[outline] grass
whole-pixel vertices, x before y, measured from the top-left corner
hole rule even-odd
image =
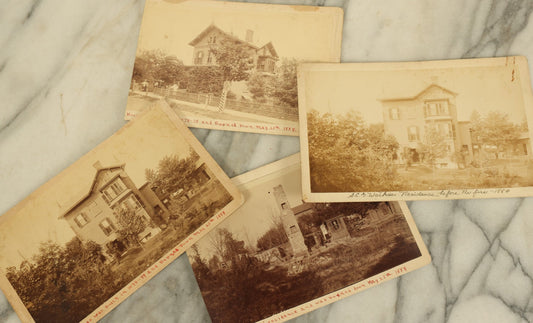
[[[397,168],[398,175],[401,179],[401,186],[399,190],[431,190],[454,189],[491,188],[533,186],[533,164],[529,163],[500,160],[496,160],[482,168],[477,168],[471,167],[463,169],[433,169],[423,166],[413,166],[406,170],[402,167]]]

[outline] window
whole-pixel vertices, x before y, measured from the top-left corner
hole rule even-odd
[[[408,140],[411,141],[418,141],[419,139],[419,134],[418,127],[416,126],[411,126],[409,127],[408,128]]]
[[[436,116],[437,114],[437,104],[435,103],[428,103],[426,110],[426,115],[429,116]]]
[[[207,63],[210,63],[208,64],[212,63],[212,57],[213,59],[212,54],[212,53],[210,50],[208,53]]]
[[[291,233],[296,233],[297,231],[297,229],[295,225],[291,225],[293,226],[290,226],[290,229]]]
[[[449,123],[441,123],[439,124],[438,125],[438,130],[442,136],[449,137],[453,136],[452,135],[451,128]]]
[[[77,215],[74,219],[74,220],[78,226],[80,228],[84,227],[89,221],[89,219],[87,215],[83,212],[81,212],[81,213]]]
[[[136,210],[142,207],[141,205],[135,196],[132,194],[122,202],[122,207],[127,210]]]
[[[204,55],[204,52],[202,51],[198,51],[196,55],[195,62],[195,64],[202,64]]]
[[[333,220],[331,223],[334,229],[334,230],[338,230],[340,226],[339,225],[339,224],[337,220]]]
[[[285,202],[284,201],[281,205],[282,209],[288,209],[288,204]]]
[[[119,179],[118,179],[110,185],[111,188],[115,194],[115,196],[119,195],[121,193],[125,190],[124,186],[121,180]]]
[[[115,229],[115,228],[111,221],[107,218],[100,222],[100,224],[99,225],[101,229],[106,236],[109,236]]]
[[[393,120],[399,120],[399,112],[398,108],[391,108],[389,112],[390,112],[390,119]]]
[[[426,115],[427,117],[436,116],[447,116],[449,115],[449,111],[448,104],[445,100],[441,102],[430,102],[426,103]]]
[[[439,104],[439,115],[449,115],[449,111],[447,102],[443,102]]]

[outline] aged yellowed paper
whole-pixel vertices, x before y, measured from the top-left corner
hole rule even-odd
[[[298,136],[298,106],[296,70],[298,62],[339,62],[340,58],[343,17],[343,9],[332,7],[296,6],[226,2],[220,1],[165,1],[147,0],[140,32],[125,118],[129,120],[149,106],[152,101],[164,98],[187,126],[191,127]]]
[[[430,257],[405,202],[306,203],[302,201],[300,181],[300,162],[298,154],[231,179],[246,197],[244,205],[187,251],[204,300],[213,322],[279,322],[288,320],[409,272],[429,263]]]
[[[529,72],[526,57],[504,57],[498,58],[392,63],[328,64],[302,64],[299,71],[300,135],[302,158],[302,180],[304,200],[319,202],[487,198],[530,196],[533,192],[533,153],[531,147],[531,127],[533,107]]]
[[[188,129],[164,102],[159,102],[37,190],[24,200],[0,217],[0,286],[22,321],[51,322],[96,322],[181,254],[191,245],[242,204],[243,197]]]

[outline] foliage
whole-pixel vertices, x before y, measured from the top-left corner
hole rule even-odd
[[[151,187],[155,187],[163,194],[171,194],[176,193],[181,189],[185,189],[189,188],[196,183],[196,179],[192,175],[197,168],[197,164],[199,157],[197,153],[190,149],[189,156],[182,158],[177,155],[169,155],[160,160],[157,169],[145,169],[145,179],[149,182]]]
[[[479,142],[484,145],[492,145],[497,146],[499,151],[504,145],[511,143],[520,137],[520,132],[528,129],[526,124],[515,124],[509,120],[509,116],[505,113],[497,111],[490,111],[484,115],[479,114],[475,109],[471,116],[471,125],[472,137],[474,141]]]
[[[447,146],[446,137],[441,134],[436,127],[431,126],[427,126],[425,130],[423,141],[422,141],[420,150],[423,154],[425,162],[434,167],[437,159],[445,157],[448,153]]]
[[[129,245],[136,244],[137,246],[141,246],[141,243],[138,237],[138,235],[146,229],[148,225],[148,221],[144,217],[137,213],[133,210],[121,209],[116,214],[117,225],[120,227],[117,230],[118,239],[125,242]]]
[[[176,56],[171,55],[167,55],[160,50],[153,50],[151,51],[144,51],[139,55],[136,58],[134,66],[132,79],[138,82],[148,81],[152,82],[156,81],[168,85],[177,83],[185,74],[183,62],[179,60]]]
[[[221,259],[228,260],[232,260],[236,259],[238,255],[245,254],[248,252],[244,247],[244,241],[237,240],[229,230],[225,228],[218,228],[214,233],[209,236],[211,246],[213,247],[217,254]]]
[[[282,223],[280,223],[270,229],[259,238],[256,245],[259,251],[267,250],[285,243],[289,241],[283,227]]]
[[[385,135],[381,126],[368,126],[359,113],[351,113],[341,116],[335,116],[328,113],[323,114],[313,111],[308,114],[308,127],[309,159],[311,171],[311,186],[313,192],[328,191],[332,192],[369,191],[384,191],[393,190],[399,185],[393,163],[394,158],[399,145],[393,137]]]
[[[63,247],[53,242],[48,241],[41,244],[38,254],[33,257],[31,261],[23,261],[18,269],[14,267],[8,268],[6,276],[35,320],[39,322],[64,322],[79,321],[120,289],[122,280],[112,272],[110,268],[104,264],[104,258],[99,245],[93,242],[83,243],[77,238],[74,238]]]
[[[217,66],[192,66],[187,68],[186,80],[187,86],[187,91],[195,93],[206,93],[219,94],[222,90],[224,81],[221,69]]]
[[[279,72],[278,73],[275,81],[273,95],[278,101],[291,107],[297,108],[298,106],[297,72],[297,67],[298,61],[294,59],[283,59],[279,68]]]
[[[214,56],[219,67],[224,81],[240,81],[248,79],[250,70],[253,68],[253,60],[250,54],[251,48],[247,45],[235,40],[229,40],[228,40],[211,47],[210,50]]]
[[[251,74],[251,75],[247,82],[247,86],[249,91],[252,95],[253,99],[262,102],[266,101],[267,98],[271,97],[274,91],[274,82],[275,80],[273,76],[269,75],[265,75],[261,73],[256,73]]]

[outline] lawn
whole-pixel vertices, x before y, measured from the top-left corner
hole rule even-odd
[[[400,179],[400,190],[431,190],[454,189],[489,188],[514,187],[533,186],[533,164],[522,161],[494,160],[484,167],[470,167],[462,169],[448,169],[438,168],[432,169],[428,167],[420,165],[410,167],[407,169],[399,166],[396,170]]]

